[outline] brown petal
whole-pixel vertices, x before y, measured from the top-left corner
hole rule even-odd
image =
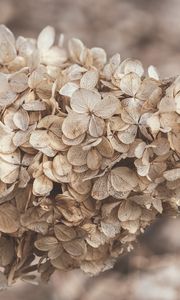
[[[96,149],[92,149],[88,152],[87,159],[87,166],[92,170],[96,170],[100,168],[101,164],[102,157]]]
[[[72,227],[68,227],[62,224],[58,224],[54,226],[54,231],[55,235],[59,241],[61,241],[65,242],[73,240],[75,237],[76,239],[76,232],[74,228]]]
[[[111,183],[115,190],[124,192],[129,191],[136,187],[138,183],[138,179],[136,175],[133,171],[126,167],[118,167],[111,170]]]

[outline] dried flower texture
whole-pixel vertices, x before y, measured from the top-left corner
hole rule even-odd
[[[0,194],[0,261],[1,273],[0,284],[1,288],[12,284],[19,278],[33,281],[31,272],[38,271],[46,281],[55,269],[67,270],[79,267],[86,272],[94,274],[112,267],[118,256],[127,250],[131,250],[136,237],[157,217],[165,213],[176,215],[180,196],[180,77],[168,80],[160,80],[156,68],[150,65],[146,76],[141,61],[130,59],[122,61],[118,53],[108,60],[104,50],[97,47],[89,49],[78,39],[70,39],[67,49],[63,45],[63,36],[60,36],[58,45],[54,46],[55,36],[54,28],[48,26],[40,33],[37,40],[21,37],[15,38],[9,29],[1,24],[0,29]]]

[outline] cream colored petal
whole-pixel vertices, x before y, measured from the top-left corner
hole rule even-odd
[[[129,144],[133,143],[134,139],[135,140],[137,133],[137,126],[135,125],[130,125],[126,130],[118,132],[117,135],[120,141],[124,143],[125,144]]]
[[[45,102],[38,100],[34,101],[32,101],[24,103],[22,106],[24,109],[24,110],[29,111],[41,111],[46,110],[46,106]]]
[[[114,95],[110,94],[106,95],[105,96],[100,102],[96,104],[93,110],[93,111],[95,115],[104,119],[108,119],[113,116],[116,112],[118,108],[119,104],[119,100]]]
[[[35,179],[33,183],[33,194],[37,196],[44,196],[49,194],[53,188],[53,184],[51,180],[44,175],[42,175],[36,178]]]
[[[137,173],[141,176],[147,176],[149,172],[150,166],[150,164],[143,164],[142,160],[140,159],[136,159],[134,163],[137,169]]]
[[[98,83],[99,75],[98,71],[96,70],[90,70],[83,74],[83,75],[80,81],[80,88],[86,89],[89,90],[93,90],[97,84]]]
[[[15,151],[16,147],[13,143],[12,141],[14,134],[11,130],[9,130],[1,121],[0,123],[0,152],[3,153],[11,153]]]
[[[135,73],[140,77],[144,74],[144,70],[142,64],[139,60],[133,59],[130,59],[126,60],[126,61],[124,65],[124,73],[126,74],[131,73]]]
[[[59,92],[61,95],[69,97],[72,97],[73,93],[77,90],[79,89],[79,87],[76,83],[72,82],[69,82],[67,83],[61,87],[60,91]]]
[[[135,96],[141,84],[141,80],[139,76],[135,73],[129,73],[122,77],[120,84],[120,89],[126,94],[131,96]]]
[[[53,168],[58,176],[64,176],[70,173],[72,169],[72,165],[68,162],[67,157],[64,155],[59,154],[55,156],[53,160]]]
[[[52,66],[59,67],[67,60],[67,53],[65,49],[60,48],[56,46],[53,46],[45,52],[44,51],[41,55],[41,63],[45,64],[46,65]]]
[[[75,166],[81,166],[86,164],[88,151],[83,150],[81,146],[74,146],[70,147],[67,154],[67,158],[70,164],[74,165]]]
[[[48,26],[44,28],[40,33],[38,37],[37,44],[39,50],[42,51],[46,51],[54,44],[55,36],[55,31],[53,27],[49,26]]]
[[[17,128],[21,129],[22,131],[26,131],[28,129],[29,123],[29,117],[28,112],[21,108],[14,114],[13,119],[13,121]]]
[[[70,113],[64,120],[63,124],[62,125],[62,131],[65,136],[70,139],[74,139],[80,136],[86,132],[88,128],[89,120],[90,117],[88,115],[80,114],[73,112]]]
[[[97,47],[93,47],[92,49],[91,47],[91,51],[93,58],[93,65],[98,68],[102,68],[106,62],[107,60],[107,56],[105,50],[101,48]]]
[[[62,139],[53,133],[49,131],[48,136],[49,134],[49,138],[50,146],[53,150],[58,151],[63,151],[68,148],[67,147],[63,142]]]
[[[0,55],[0,63],[2,64],[6,64],[10,62],[15,59],[17,53],[16,52],[15,44],[15,40],[14,36],[10,30],[5,26],[4,25],[0,25],[0,50],[1,48]]]
[[[52,181],[57,182],[57,180],[53,172],[53,165],[52,161],[45,161],[47,162],[43,163],[43,171],[46,176],[47,177]]]
[[[70,40],[68,44],[68,48],[70,53],[70,55],[74,61],[76,61],[80,59],[80,56],[82,52],[84,49],[84,44],[78,39],[74,38]]]
[[[13,183],[18,179],[19,171],[19,166],[12,164],[6,162],[1,159],[0,160],[0,179],[5,183],[9,184]]]
[[[173,181],[179,179],[180,177],[180,168],[175,169],[169,170],[168,170],[163,173],[163,177],[167,180],[169,181]]]
[[[73,146],[74,145],[78,145],[82,143],[86,135],[85,133],[81,135],[74,139],[68,139],[66,136],[62,135],[62,140],[65,145]]]
[[[157,133],[160,129],[160,120],[158,115],[152,115],[151,117],[147,119],[147,124],[150,129],[151,129],[152,133]]]
[[[85,113],[93,111],[95,105],[100,102],[101,98],[101,96],[99,93],[92,91],[84,89],[78,89],[78,90],[74,92],[70,101],[70,104],[73,110],[78,113]]]
[[[148,73],[149,77],[155,79],[155,80],[159,80],[159,75],[157,69],[157,68],[152,65],[151,64],[148,68]]]
[[[14,103],[14,102],[17,98],[17,94],[9,89],[9,90],[3,93],[0,93],[0,106],[7,106],[13,103]]]
[[[50,145],[50,141],[49,136],[46,130],[36,130],[31,133],[30,139],[29,141],[32,146],[37,149],[46,147]]]
[[[28,88],[28,76],[23,72],[20,72],[16,73],[10,77],[9,81],[9,85],[12,91],[16,93],[20,93],[24,91]]]
[[[93,137],[98,137],[102,136],[104,131],[105,125],[105,124],[104,120],[100,118],[93,115],[92,115],[90,119],[89,126],[89,134]]]

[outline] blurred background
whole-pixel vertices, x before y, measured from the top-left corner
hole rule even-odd
[[[133,57],[140,59],[146,67],[153,63],[159,70],[161,77],[169,77],[180,73],[180,0],[174,0],[69,0],[0,0],[0,22],[5,24],[17,35],[22,35],[36,38],[40,30],[47,25],[53,25],[58,33],[64,33],[66,37],[79,37],[88,47],[99,46],[105,48],[109,56],[119,51],[122,58]],[[96,277],[91,278],[78,271],[63,273],[58,272],[54,274],[49,285],[32,286],[26,283],[18,283],[15,287],[0,293],[0,300],[119,300],[180,300],[180,237],[179,233],[180,219],[160,219],[149,228],[136,245],[135,250],[119,259],[113,270],[108,271]]]

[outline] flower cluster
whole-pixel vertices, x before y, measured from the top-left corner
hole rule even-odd
[[[60,36],[57,46],[54,46],[55,30],[49,26],[42,30],[37,40],[21,37],[15,38],[10,30],[1,24],[0,29],[0,263],[1,271],[0,276],[1,286],[12,283],[18,278],[32,280],[32,276],[26,274],[37,270],[45,281],[55,269],[67,270],[77,268],[89,273],[94,274],[112,267],[119,255],[132,248],[132,243],[157,216],[163,213],[176,214],[180,195],[180,77],[168,80],[160,80],[156,68],[150,65],[146,77],[141,62],[134,59],[121,60],[120,54],[116,54],[108,60],[106,53],[102,48],[96,47],[89,49],[78,39],[71,39],[64,48],[64,36]]]

